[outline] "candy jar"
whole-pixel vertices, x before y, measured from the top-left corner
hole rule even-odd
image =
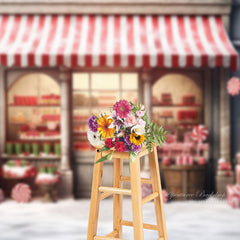
[[[13,143],[9,141],[7,142],[6,143],[6,152],[8,156],[11,156],[13,153]]]

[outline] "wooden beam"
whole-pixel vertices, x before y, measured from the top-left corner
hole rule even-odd
[[[99,187],[99,191],[102,192],[114,194],[121,194],[130,195],[132,194],[131,190],[127,189],[116,188],[110,187]]]
[[[105,192],[107,193],[102,193],[100,196],[100,200],[102,200],[111,196],[112,194],[113,193],[109,193]]]
[[[159,192],[155,192],[146,197],[142,200],[142,205],[143,205],[152,200],[156,198],[156,196],[157,198],[159,194],[157,193]]]
[[[154,230],[158,231],[159,229],[160,228],[156,225],[149,224],[143,223],[143,228],[145,229]],[[133,227],[133,222],[131,221],[122,220],[121,224],[125,226]]]
[[[151,179],[145,178],[141,178],[141,183],[149,184],[153,184],[152,183]],[[121,176],[121,181],[122,181],[130,182],[130,180],[131,182],[130,177],[126,176]]]
[[[167,0],[148,0],[150,1],[142,0],[67,0],[28,0],[0,0],[0,13],[7,14],[78,14],[156,14],[191,15],[229,15],[231,10],[231,0]]]

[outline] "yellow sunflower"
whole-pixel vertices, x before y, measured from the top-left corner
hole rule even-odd
[[[103,116],[97,120],[98,126],[99,124],[98,130],[102,137],[102,138],[106,139],[104,138],[112,138],[114,134],[115,130],[115,128],[109,128],[109,127],[113,121],[112,119],[108,119],[108,116],[104,115],[106,116]]]
[[[146,138],[145,138],[144,134],[140,135],[135,134],[137,133],[134,133],[130,134],[130,142],[136,145],[139,145],[144,142]]]

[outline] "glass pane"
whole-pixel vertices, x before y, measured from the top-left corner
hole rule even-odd
[[[88,129],[87,123],[89,116],[90,118],[90,113],[89,109],[85,108],[81,109],[74,109],[73,114],[73,127],[74,135],[75,137],[75,133],[84,132],[86,132]]]
[[[73,76],[73,89],[76,90],[87,90],[89,87],[89,74],[87,73],[74,73]]]
[[[114,103],[118,100],[119,100],[119,91],[92,91],[92,98],[93,106],[106,107],[112,107]]]
[[[136,104],[138,100],[138,91],[128,91],[124,92],[123,90],[122,94],[122,98],[132,102],[134,104]]]
[[[134,90],[138,89],[138,75],[135,73],[126,73],[122,74],[122,89],[127,90]]]
[[[87,136],[88,125],[87,123],[90,116],[90,112],[89,108],[86,108],[82,107],[79,109],[74,109],[73,114],[73,138],[74,136],[73,149],[75,151],[89,151],[91,148]]]
[[[92,85],[92,89],[108,90],[112,90],[119,89],[119,74],[105,73],[95,73],[91,75]]]
[[[89,93],[87,92],[73,92],[73,104],[74,108],[77,107],[83,107],[90,106],[91,104],[91,98],[89,97]]]

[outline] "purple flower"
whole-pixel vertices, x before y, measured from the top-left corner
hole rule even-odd
[[[132,150],[135,152],[139,152],[141,148],[141,145],[134,145],[133,143],[132,148]]]
[[[126,145],[130,146],[131,145],[130,136],[128,134],[125,138],[125,141]]]
[[[97,130],[99,126],[96,119],[96,116],[92,116],[88,119],[88,123],[89,129],[93,132],[97,132]]]
[[[129,152],[129,146],[125,145],[125,151],[123,152]]]

